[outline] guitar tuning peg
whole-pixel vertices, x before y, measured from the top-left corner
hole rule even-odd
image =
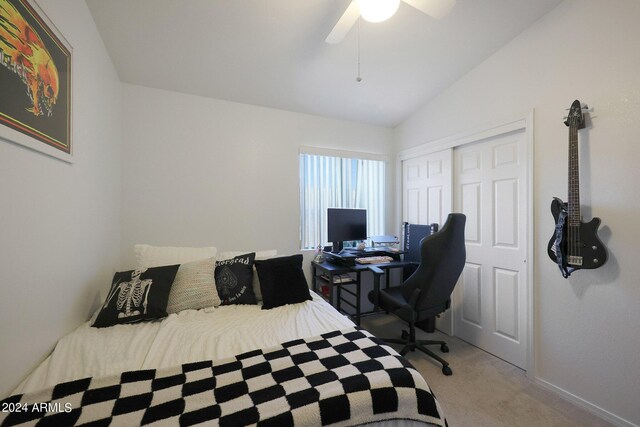
[[[581,110],[591,112],[593,112],[593,108],[591,108],[586,105],[582,107],[581,106]],[[564,110],[566,111],[570,111],[571,109],[569,108],[567,109]]]

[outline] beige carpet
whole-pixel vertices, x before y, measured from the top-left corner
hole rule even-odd
[[[452,376],[443,375],[439,364],[420,352],[410,352],[406,357],[426,379],[442,406],[450,427],[537,426],[611,426],[607,422],[561,398],[554,393],[535,384],[526,377],[524,371],[465,342],[438,332],[429,335],[419,330],[418,337],[424,339],[442,339],[448,343],[449,353],[440,353],[439,345],[431,347],[449,362],[453,372]],[[362,326],[379,337],[398,337],[403,324],[391,315],[376,315],[363,318]],[[398,351],[401,346],[394,346]]]

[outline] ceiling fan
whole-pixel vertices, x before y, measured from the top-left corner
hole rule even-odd
[[[337,44],[341,42],[357,20],[359,16],[370,22],[381,22],[393,16],[399,7],[400,0],[352,0],[347,8],[325,40],[326,43],[333,44]],[[456,0],[402,0],[402,1],[426,14],[435,18],[440,19],[447,15],[456,3]]]

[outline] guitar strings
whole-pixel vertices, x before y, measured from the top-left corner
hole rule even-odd
[[[568,256],[575,264],[581,255],[579,240],[579,228],[580,224],[579,211],[579,195],[578,190],[579,182],[577,147],[577,120],[575,113],[571,115],[570,122],[569,149],[569,175],[570,177],[569,194],[569,250]]]

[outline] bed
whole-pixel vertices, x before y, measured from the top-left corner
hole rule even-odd
[[[310,292],[309,299],[264,310],[266,299],[255,304],[235,304],[178,311],[159,320],[92,328],[99,314],[59,341],[51,355],[27,377],[11,396],[1,401],[0,425],[191,425],[202,423],[221,425],[357,425],[368,424],[386,426],[447,425],[440,407],[424,379],[404,358],[366,331],[357,327],[320,297]]]

